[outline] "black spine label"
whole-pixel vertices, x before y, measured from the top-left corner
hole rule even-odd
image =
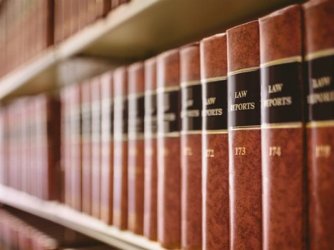
[[[185,85],[182,89],[182,109],[181,113],[182,123],[182,130],[185,131],[200,131],[202,128],[202,86],[200,83],[196,85],[186,86]]]
[[[125,137],[127,136],[128,132],[128,98],[124,98],[123,100],[123,104],[122,106],[123,110],[122,114],[123,112],[122,119],[123,117],[123,122],[122,126],[123,124],[122,132]]]
[[[250,126],[255,126],[260,125],[261,118],[260,115],[261,111],[260,104],[260,75],[259,70],[252,70],[254,71],[245,72],[232,75],[228,76],[228,112],[229,117],[228,122],[229,127]]]
[[[334,80],[333,82],[334,74],[334,55],[313,59],[308,62],[308,82],[309,84],[308,89],[309,93],[307,97],[308,108],[308,115],[309,121],[315,121],[334,120]]]
[[[159,108],[158,106],[159,111],[159,115],[160,119],[163,119],[158,122],[162,122],[162,123],[159,127],[159,133],[166,134],[170,133],[179,132],[180,130],[180,106],[181,108],[180,101],[181,101],[180,94],[180,90],[179,89],[170,91],[162,92],[158,92]]]
[[[153,93],[149,92],[145,94],[145,120],[144,118],[145,126],[145,136],[147,135],[148,137],[156,135],[157,131],[157,97],[156,93]]]
[[[262,108],[262,119],[264,124],[277,123],[281,123],[298,122],[302,120],[302,96],[303,90],[302,67],[301,61],[281,64],[261,67],[261,86]]]
[[[227,130],[227,80],[218,80],[211,82],[203,82],[203,102],[204,100],[203,107],[203,130]]]

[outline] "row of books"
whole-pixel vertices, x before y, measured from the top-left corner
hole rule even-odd
[[[125,3],[129,2],[129,0],[31,0],[27,1],[17,0],[5,0],[0,6],[0,78],[43,52],[49,47],[62,41],[84,28],[98,19],[105,16],[112,10]]]
[[[330,249],[334,247],[332,233],[334,228],[333,199],[334,174],[332,170],[334,139],[334,84],[333,80],[334,52],[334,0],[314,0],[301,5],[292,5],[254,21],[231,28],[224,33],[205,38],[199,42],[165,52],[153,58],[111,71],[84,82],[61,89],[61,164],[64,174],[64,203],[76,210],[84,212],[118,228],[143,235],[169,249],[305,249]]]
[[[41,219],[28,217],[27,214],[18,213],[15,211],[9,211],[2,208],[0,211],[0,249],[7,250],[68,250],[72,249],[81,250],[110,250],[115,249],[104,245],[68,229],[56,225],[49,222],[42,221]]]

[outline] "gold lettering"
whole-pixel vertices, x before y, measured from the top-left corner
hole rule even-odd
[[[206,105],[210,105],[215,104],[216,100],[216,97],[211,97],[207,99],[206,104]]]
[[[330,76],[323,76],[325,77],[315,78],[311,79],[311,81],[313,89],[316,89],[325,87],[330,85],[331,84],[331,80],[332,80]]]
[[[206,110],[204,115],[209,116],[219,116],[223,115],[223,109],[219,108],[215,109],[210,109]]]
[[[315,151],[316,157],[317,158],[328,158],[331,154],[331,146],[326,144],[322,144],[324,145],[316,145]]]
[[[281,148],[280,146],[270,146],[269,149],[269,156],[273,157],[278,156],[276,157],[281,157],[282,153]]]
[[[286,96],[288,97],[283,97],[268,99],[264,101],[264,106],[267,107],[271,107],[284,106],[288,106],[292,104],[292,100],[291,96]]]
[[[334,102],[334,91],[327,91],[329,92],[325,92],[313,94],[309,95],[307,99],[308,99],[308,103],[311,104],[323,103],[330,102]]]
[[[235,155],[239,156],[243,156],[246,155],[246,147],[235,147]]]
[[[283,87],[283,83],[275,83],[277,84],[269,85],[268,88],[268,92],[271,93],[277,93],[282,91]]]
[[[253,102],[248,102],[248,103],[232,104],[231,107],[231,111],[246,110],[251,110],[255,109],[255,103]]]
[[[214,149],[207,149],[206,152],[206,157],[209,158],[214,158]]]
[[[236,93],[235,91],[234,96],[236,99],[246,97],[247,96],[247,92],[249,91],[246,90],[242,90],[237,92]]]

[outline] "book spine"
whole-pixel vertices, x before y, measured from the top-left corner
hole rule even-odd
[[[144,93],[145,89],[144,82],[144,64],[140,62],[130,65],[128,68],[128,107],[129,111],[128,116],[128,229],[137,234],[143,234],[144,184],[144,107]]]
[[[211,250],[229,249],[229,191],[228,152],[227,113],[227,47],[225,34],[218,34],[202,40],[200,46],[202,90],[203,110],[203,114],[202,161],[202,171],[203,217],[203,226],[203,240],[202,249],[207,250]]]
[[[144,120],[145,140],[144,160],[145,164],[145,173],[144,180],[145,178],[144,191],[144,235],[151,240],[156,241],[157,239],[157,141],[156,137],[157,133],[157,96],[156,92],[157,88],[156,75],[156,58],[152,58],[145,61],[145,116]]]
[[[89,82],[85,82],[80,85],[81,89],[81,109],[82,131],[81,135],[82,157],[82,188],[83,196],[82,211],[87,214],[92,214],[92,154],[91,135],[90,137],[91,131],[92,120],[90,103],[91,97],[91,92]]]
[[[307,100],[308,113],[307,128],[307,150],[309,201],[309,238],[310,240],[309,249],[331,249],[334,245],[334,241],[332,234],[334,227],[334,218],[332,212],[334,208],[334,200],[332,199],[334,192],[334,173],[333,168],[334,156],[333,152],[334,148],[334,74],[333,70],[334,60],[334,40],[332,35],[334,31],[333,21],[334,21],[334,1],[324,0],[326,1],[311,1],[304,5],[305,28],[306,62],[308,74],[307,75],[307,87],[308,91]]]
[[[180,51],[180,69],[181,91],[181,118],[182,122],[181,131],[181,171],[182,180],[181,184],[182,188],[181,194],[182,205],[181,223],[182,237],[182,248],[187,249],[199,249],[202,245],[202,197],[201,193],[202,189],[202,163],[201,154],[202,128],[202,88],[200,78],[200,59],[199,44],[195,43],[184,47]]]
[[[260,105],[260,85],[259,62],[259,30],[257,21],[253,21],[227,30],[228,64],[228,118],[229,150],[230,220],[230,249],[261,249],[262,245],[262,209],[261,154]]]
[[[101,76],[101,99],[102,97],[101,106],[101,169],[101,209],[100,213],[102,221],[109,225],[113,224],[112,223],[113,193],[113,104],[112,81],[112,72],[108,72]]]
[[[292,5],[259,19],[260,37],[261,87],[262,149],[263,202],[263,249],[289,248],[294,249],[305,249],[305,187],[304,138],[303,109],[302,32],[302,14],[300,5]]]
[[[128,221],[128,156],[128,147],[127,142],[128,138],[127,133],[128,126],[127,122],[128,116],[128,105],[127,101],[128,81],[125,67],[115,69],[113,76],[114,110],[114,159],[113,200],[113,225],[121,229],[127,229]]]
[[[101,149],[100,137],[101,129],[101,104],[100,100],[101,96],[101,85],[100,80],[97,76],[96,78],[92,79],[90,83],[90,88],[92,95],[91,104],[92,126],[91,136],[92,150],[92,215],[96,218],[100,218],[100,198],[101,192],[100,188],[101,180],[101,159],[100,155]]]
[[[180,121],[181,95],[180,90],[180,67],[179,50],[175,49],[164,53],[158,56],[157,61],[157,111],[158,141],[157,140],[158,169],[158,240],[164,248],[180,248],[181,244],[181,171],[180,146],[180,130],[181,126]]]

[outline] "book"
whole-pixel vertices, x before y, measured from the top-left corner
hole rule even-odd
[[[327,0],[319,1],[315,0],[304,4],[305,36],[305,56],[307,68],[307,107],[308,111],[307,128],[307,148],[308,180],[308,201],[309,206],[308,210],[309,232],[309,249],[331,249],[334,245],[334,240],[331,233],[334,229],[334,218],[332,214],[334,207],[333,195],[334,181],[334,175],[333,168],[334,156],[333,152],[334,144],[334,84],[333,80],[334,50],[334,40],[332,35],[334,31],[333,23],[334,19],[334,2]]]
[[[113,121],[114,127],[113,133],[114,137],[113,139],[114,145],[114,160],[113,164],[114,168],[113,189],[113,225],[120,229],[127,229],[128,223],[128,153],[127,132],[128,126],[127,122],[128,116],[128,106],[127,99],[128,83],[126,67],[116,68],[113,74],[114,112],[114,117]]]
[[[86,81],[79,85],[81,92],[81,109],[82,131],[81,136],[82,158],[82,191],[83,195],[82,200],[82,211],[90,216],[92,213],[92,146],[91,139],[92,123],[91,100],[91,95],[90,82]]]
[[[182,242],[181,247],[184,249],[199,249],[202,245],[202,197],[201,193],[202,189],[202,148],[201,144],[202,138],[202,88],[200,78],[200,58],[199,43],[187,45],[180,49],[180,79],[182,87],[181,90],[181,118],[182,122],[181,131],[181,169],[182,183],[181,181],[182,191],[181,218]]]
[[[157,95],[156,91],[157,89],[156,58],[151,58],[145,61],[145,106],[144,129],[145,138],[144,163],[145,168],[144,173],[144,236],[151,240],[156,241],[157,239],[157,168]]]
[[[203,220],[202,228],[203,232],[202,237],[202,249],[214,250],[229,249],[229,181],[227,117],[227,54],[226,33],[221,33],[201,40],[200,47],[202,92],[203,108],[203,114],[202,161],[202,198]]]
[[[287,248],[294,249],[304,249],[305,245],[305,176],[304,147],[303,100],[303,78],[302,55],[302,14],[300,5],[292,5],[281,9],[259,19],[260,37],[261,88],[262,160],[263,192],[263,247],[267,249]]]
[[[110,71],[105,73],[100,77],[101,81],[101,145],[101,183],[100,187],[101,191],[101,199],[100,214],[101,218],[106,224],[110,225],[112,224],[113,202],[113,136],[113,107],[112,76],[112,72]]]
[[[262,249],[262,202],[261,163],[260,92],[259,53],[259,34],[258,21],[252,21],[232,28],[227,30],[228,86],[228,122],[229,144],[229,182],[230,188],[229,192],[230,204],[230,249]]]
[[[158,135],[157,140],[158,172],[158,240],[164,248],[181,248],[181,168],[180,149],[180,131],[181,127],[180,120],[181,103],[180,82],[180,66],[179,49],[174,49],[160,54],[157,58],[157,124]]]
[[[91,129],[92,163],[91,161],[92,173],[92,215],[96,218],[100,218],[100,205],[101,191],[100,187],[101,181],[101,124],[101,83],[98,76],[90,80],[91,102],[91,116],[92,122]]]
[[[144,93],[145,89],[144,66],[143,62],[138,62],[129,66],[128,69],[128,229],[137,234],[143,234],[144,196],[144,107]]]

